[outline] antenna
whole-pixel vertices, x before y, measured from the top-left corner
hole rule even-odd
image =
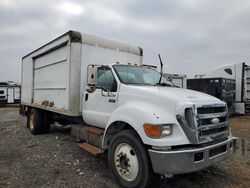
[[[160,62],[160,67],[161,65],[160,70],[161,75],[159,81],[159,85],[161,82],[161,81],[163,73],[163,65],[160,54],[158,54],[158,55]]]

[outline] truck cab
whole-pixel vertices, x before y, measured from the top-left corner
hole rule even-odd
[[[148,156],[153,172],[160,174],[179,174],[191,172],[199,170],[209,166],[230,156],[233,152],[234,139],[231,134],[228,120],[226,103],[214,97],[203,93],[190,90],[173,87],[173,85],[167,78],[163,77],[159,83],[161,74],[151,68],[135,65],[114,64],[107,66],[99,66],[89,65],[89,74],[93,74],[88,77],[89,87],[84,94],[83,111],[83,118],[87,124],[94,125],[99,127],[105,129],[104,137],[101,148],[116,152],[110,154],[110,164],[115,167],[118,174],[114,173],[117,178],[124,178],[127,182],[135,180],[139,172],[139,167],[146,163],[146,161],[140,161],[138,149],[127,143],[122,142],[120,136],[125,138],[123,140],[130,139],[121,133],[128,130],[135,135],[133,140],[142,144],[141,149],[145,151],[145,156]],[[126,165],[120,167],[123,160]],[[132,161],[133,165],[129,163],[125,161]],[[131,165],[136,167],[130,169]]]

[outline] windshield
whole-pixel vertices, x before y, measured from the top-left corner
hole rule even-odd
[[[169,86],[173,86],[173,85],[168,79],[163,76],[162,75],[161,82],[160,84],[159,82],[161,74],[158,72],[154,70],[147,67],[143,67],[128,65],[113,65],[114,69],[118,76],[121,82],[125,84],[130,84],[147,85],[151,85],[155,86],[156,85]]]

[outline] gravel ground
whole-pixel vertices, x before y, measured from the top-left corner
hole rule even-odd
[[[87,153],[80,150],[76,143],[75,139],[71,136],[68,128],[63,128],[59,126],[52,126],[50,134],[47,134],[34,136],[30,134],[28,129],[23,125],[23,118],[19,116],[17,107],[0,108],[0,187],[81,187],[88,188],[92,187],[103,188],[116,188],[117,186],[113,181],[109,172],[107,161],[107,155],[105,154],[99,157],[95,157]],[[239,137],[239,148],[237,154],[232,158],[217,164],[211,167],[198,172],[182,175],[177,175],[172,178],[162,178],[152,184],[151,187],[161,187],[159,188],[177,187],[250,187],[250,116],[238,116],[230,119],[233,135]]]

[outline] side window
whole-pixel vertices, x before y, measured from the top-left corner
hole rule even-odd
[[[128,83],[136,83],[137,82],[136,79],[135,74],[127,72],[122,72],[121,71],[120,76],[123,82]]]
[[[0,90],[0,94],[4,94],[4,90]]]
[[[97,87],[102,87],[112,92],[116,92],[117,90],[117,83],[113,75],[111,70],[104,67],[99,67],[98,70]]]
[[[232,75],[232,69],[228,68],[223,70],[230,75]]]

